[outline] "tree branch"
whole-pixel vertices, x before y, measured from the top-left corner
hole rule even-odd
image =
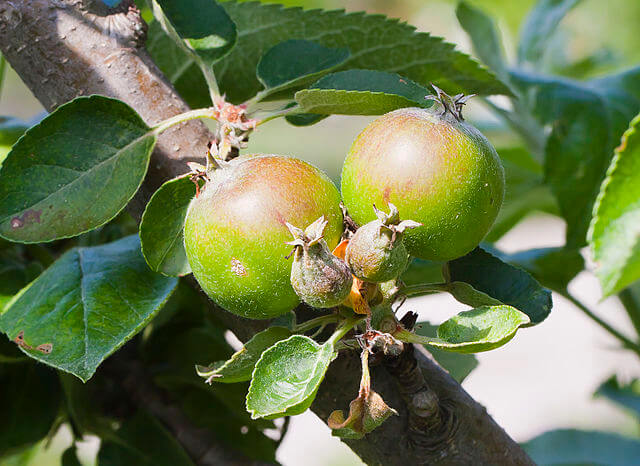
[[[117,98],[129,104],[151,125],[189,109],[151,60],[143,47],[145,28],[136,10],[129,8],[129,0],[115,10],[108,10],[102,3],[78,0],[5,0],[0,6],[0,48],[9,62],[48,111],[78,95],[101,94]],[[391,418],[362,440],[347,441],[350,447],[369,464],[400,465],[435,463],[440,464],[500,464],[529,465],[533,463],[513,440],[493,421],[484,408],[473,400],[423,349],[408,345],[400,359],[375,368],[372,372],[374,388],[400,415]],[[186,161],[202,159],[211,135],[201,122],[192,121],[173,128],[162,134],[152,157],[149,172],[141,190],[129,207],[130,211],[139,218],[149,197],[163,181],[186,172]],[[355,352],[346,352],[332,364],[312,409],[325,421],[334,409],[345,409],[357,393],[360,362]],[[228,325],[241,339],[245,339],[265,323],[244,320],[217,309]]]

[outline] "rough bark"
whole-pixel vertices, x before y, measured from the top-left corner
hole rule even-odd
[[[118,98],[132,106],[150,125],[187,110],[187,106],[153,63],[144,49],[145,28],[136,11],[128,8],[130,1],[111,11],[101,3],[78,0],[1,0],[0,5],[0,48],[11,65],[48,111],[79,95],[100,94]],[[517,444],[493,421],[484,408],[472,399],[423,349],[409,345],[398,360],[389,360],[372,370],[373,388],[399,413],[363,439],[346,443],[368,464],[393,465],[434,464],[501,464],[528,465],[533,464]],[[129,207],[130,211],[139,217],[151,193],[164,181],[186,171],[186,161],[201,159],[211,135],[202,123],[193,121],[173,128],[161,135],[153,155],[148,175],[141,190]],[[360,363],[356,353],[346,351],[332,366],[311,409],[325,421],[334,409],[346,409],[357,391]],[[246,338],[260,324],[235,317],[218,309],[231,329],[241,338]]]

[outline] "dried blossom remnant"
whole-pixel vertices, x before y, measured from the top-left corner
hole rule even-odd
[[[328,425],[333,431],[333,435],[343,438],[352,439],[361,439],[368,433],[374,430],[392,415],[398,415],[397,411],[387,405],[379,394],[372,390],[370,386],[370,377],[368,361],[369,351],[364,348],[361,355],[362,367],[362,375],[358,397],[351,402],[349,406],[349,414],[346,420],[342,411],[338,410],[332,412],[328,419]]]
[[[243,104],[237,106],[227,102],[223,95],[214,100],[213,111],[214,116],[218,122],[214,151],[220,160],[228,160],[237,156],[239,149],[247,147],[248,138],[250,134],[256,127],[258,120],[249,118],[246,111],[247,107]]]
[[[459,121],[463,121],[462,111],[463,107],[469,99],[475,96],[476,94],[465,95],[463,94],[458,94],[452,97],[445,93],[443,90],[432,84],[433,89],[436,91],[436,95],[431,95],[425,96],[425,100],[432,100],[440,104],[443,108],[442,115],[450,113]]]

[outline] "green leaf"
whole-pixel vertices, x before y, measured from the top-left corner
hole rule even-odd
[[[550,247],[548,248],[539,248],[522,251],[512,254],[496,253],[502,260],[525,270],[529,273],[544,286],[553,290],[561,292],[566,291],[568,285],[574,277],[585,268],[585,264],[584,259],[578,250],[567,249],[563,248]]]
[[[101,390],[104,390],[103,380],[98,380],[94,379],[88,383],[83,383],[75,377],[69,374],[58,372],[59,380],[64,396],[65,411],[73,430],[74,436],[81,438],[86,434],[93,434],[103,438],[111,434],[113,419],[103,415],[99,408],[100,404],[95,401],[99,396]]]
[[[0,364],[0,411],[2,418],[0,425],[0,457],[15,449],[29,445],[42,439],[48,434],[58,415],[60,400],[60,389],[55,372],[46,368],[32,364],[16,364],[4,365]]]
[[[621,290],[640,278],[640,129],[640,114],[631,123],[628,131],[624,133],[621,145],[617,148],[594,207],[594,214],[590,227],[588,238],[597,265],[595,271],[601,283],[604,296],[608,296]]]
[[[206,65],[210,66],[230,51],[237,39],[237,33],[235,25],[223,7],[216,0],[182,0],[178,2],[171,0],[156,0],[165,15],[180,38],[184,39],[189,48],[195,52],[203,61]]]
[[[43,269],[42,265],[38,262],[27,259],[27,253],[24,245],[15,244],[5,249],[0,249],[0,314],[4,307],[11,299],[18,292],[41,273]]]
[[[187,175],[166,182],[153,194],[145,209],[140,225],[140,236],[142,252],[150,268],[155,271],[170,276],[181,276],[191,273],[184,246],[184,224],[189,204],[196,194],[196,185]]]
[[[147,50],[156,64],[173,85],[179,94],[191,108],[203,108],[211,106],[211,99],[205,78],[193,57],[171,39],[162,28],[158,21],[154,20],[149,23],[146,45]]]
[[[260,91],[262,87],[255,74],[257,64],[266,51],[280,42],[291,39],[311,40],[329,48],[348,48],[352,55],[340,68],[345,69],[357,68],[393,72],[401,74],[412,80],[425,85],[431,82],[452,94],[460,92],[484,94],[509,93],[508,89],[491,74],[466,55],[455,50],[453,45],[426,33],[416,32],[414,27],[380,15],[369,15],[362,13],[346,13],[342,11],[304,10],[300,8],[284,8],[280,5],[268,5],[255,2],[223,2],[223,6],[238,27],[238,41],[233,50],[221,61],[213,67],[220,87],[230,101],[237,103],[245,101]]]
[[[586,235],[596,197],[613,153],[613,149],[618,143],[629,122],[640,110],[640,66],[621,73],[585,83],[559,78],[537,76],[520,72],[512,73],[512,81],[521,91],[527,105],[542,123],[551,125],[552,129],[545,148],[545,180],[557,198],[560,210],[567,223],[567,247],[578,248],[586,244]]]
[[[4,163],[0,175],[0,237],[19,242],[41,242],[74,236],[101,226],[113,218],[122,210],[137,191],[146,173],[150,156],[157,137],[135,111],[121,101],[100,96],[78,98],[60,107],[37,125],[28,130],[14,146]]]
[[[77,456],[75,445],[65,450],[61,458],[61,466],[82,466]]]
[[[285,116],[286,121],[291,124],[295,126],[307,126],[312,125],[328,117],[329,115],[300,113],[298,114],[293,113]]]
[[[420,106],[425,107],[431,106],[433,102],[425,100],[425,96],[430,95],[428,90],[412,81],[397,74],[378,71],[364,70],[348,70],[327,75],[316,82],[307,89],[297,92],[295,97],[303,112],[322,114],[379,115],[399,108]]]
[[[496,26],[492,18],[479,9],[471,5],[464,1],[457,4],[456,13],[457,18],[465,32],[470,36],[474,51],[481,61],[499,77],[504,81],[508,81],[508,75],[502,43]]]
[[[534,325],[542,321],[549,315],[552,307],[551,292],[543,287],[527,272],[506,263],[478,247],[467,255],[449,262],[447,266],[448,270],[448,281],[453,282],[458,281],[467,283],[477,290],[503,303],[514,307],[527,315]]]
[[[472,354],[465,354],[445,351],[434,346],[430,346],[428,350],[435,359],[454,379],[460,383],[478,366],[478,359]],[[416,334],[430,338],[437,338],[437,326],[432,325],[428,322],[419,322],[415,327]]]
[[[635,412],[635,415],[640,417],[640,379],[635,379],[625,385],[621,384],[615,375],[611,377],[600,386],[595,393],[595,395],[605,397],[614,402],[630,410]]]
[[[208,367],[197,366],[198,375],[214,382],[229,383],[233,383],[251,380],[252,375],[255,365],[260,358],[263,352],[279,341],[289,338],[292,334],[290,330],[284,327],[274,326],[267,329],[254,335],[250,340],[227,361],[219,361]]]
[[[626,311],[638,335],[640,335],[640,281],[639,281],[621,291],[618,296]]]
[[[322,75],[344,63],[350,55],[349,50],[345,48],[329,48],[315,42],[304,40],[287,40],[274,46],[263,55],[257,66],[257,77],[266,90],[264,92],[270,94],[278,92],[279,97],[283,90],[302,86],[312,82]]]
[[[542,167],[531,155],[528,151],[520,147],[504,148],[498,150],[505,170],[505,178],[506,184],[504,201],[497,218],[485,240],[494,243],[531,213],[538,212],[544,212],[554,214],[558,213],[557,204],[548,186],[544,184]]]
[[[605,432],[585,431],[567,429],[546,432],[522,445],[527,454],[540,466],[563,465],[590,465],[629,466],[636,465],[640,454],[640,441]]]
[[[3,116],[0,119],[0,146],[12,146],[28,128],[27,124],[21,120],[13,117]]]
[[[102,445],[98,454],[98,465],[103,466],[121,466],[126,464],[140,466],[193,466],[193,463],[172,434],[163,427],[160,422],[144,411],[138,411],[134,417],[124,422],[115,435],[116,439],[107,439]]]
[[[52,344],[50,353],[21,348],[31,357],[51,366],[73,374],[86,382],[94,373],[99,364],[143,328],[167,300],[177,285],[177,279],[164,277],[149,270],[140,252],[140,244],[136,235],[102,246],[87,248],[75,248],[66,253],[10,302],[0,318],[0,329],[12,339],[23,331],[25,343],[34,348],[43,344]]]
[[[518,61],[521,63],[527,61],[537,65],[542,59],[549,43],[559,23],[564,17],[580,0],[539,0],[535,7],[529,14],[524,25],[521,30],[518,48]]]
[[[427,344],[441,349],[463,353],[473,353],[487,351],[503,346],[514,337],[518,328],[531,322],[527,315],[510,306],[501,305],[499,306],[485,306],[462,312],[446,321],[439,326],[437,332],[437,339],[432,340]]]
[[[272,429],[276,427],[271,422],[263,420],[251,421],[244,405],[244,400],[248,384],[219,385],[212,389],[207,385],[200,383],[198,387],[192,386],[182,388],[178,390],[172,390],[172,394],[177,398],[184,413],[199,427],[207,429],[214,433],[215,437],[226,445],[229,449],[241,451],[249,458],[271,464],[275,462],[277,443],[262,432],[265,427]],[[229,398],[229,394],[233,398],[238,400],[237,406],[230,407],[228,403],[223,402],[222,398]]]
[[[320,345],[310,338],[302,335],[294,335],[287,339],[280,341],[263,353],[256,365],[253,374],[253,378],[247,395],[246,406],[253,419],[264,417],[271,418],[300,414],[309,408],[315,397],[329,365],[337,355],[331,342]]]
[[[426,283],[433,283],[442,282],[443,278],[442,271],[443,263],[415,258],[410,263],[401,276],[401,280],[406,286],[419,285]]]

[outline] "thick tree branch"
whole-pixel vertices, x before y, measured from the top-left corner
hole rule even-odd
[[[77,0],[5,0],[0,5],[0,48],[9,62],[48,111],[78,95],[101,94],[118,98],[133,106],[150,125],[188,109],[148,56],[143,47],[144,27],[136,11],[127,9],[127,1],[117,10],[108,10],[102,3]],[[533,464],[523,451],[459,385],[422,349],[409,345],[399,359],[375,368],[372,373],[373,387],[401,415],[393,417],[363,440],[347,442],[352,449],[369,464],[394,465],[433,464]],[[211,135],[201,122],[190,122],[173,128],[162,135],[154,152],[149,172],[142,189],[130,206],[130,211],[139,217],[149,196],[164,180],[186,172],[185,161],[201,159]],[[357,392],[360,362],[355,353],[345,352],[332,366],[312,408],[325,421],[333,409],[345,409]],[[261,324],[237,318],[218,310],[233,331],[241,338],[246,338]]]

